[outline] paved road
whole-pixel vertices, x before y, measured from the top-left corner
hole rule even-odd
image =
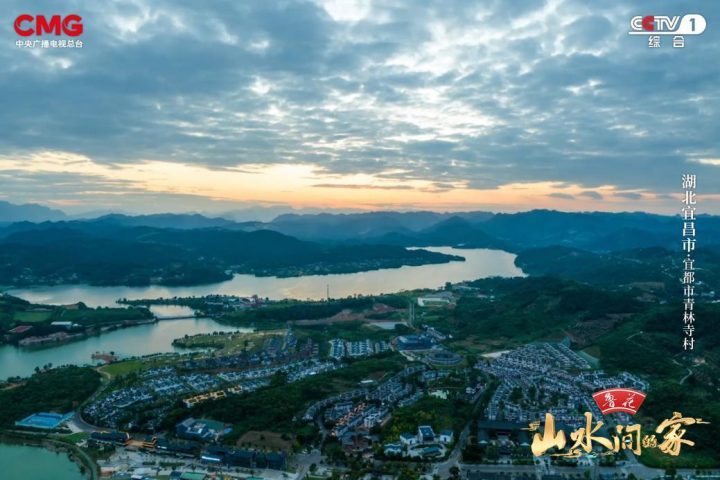
[[[297,479],[303,479],[308,472],[311,465],[314,464],[318,466],[322,464],[323,457],[319,449],[313,449],[310,453],[298,454],[296,455],[295,460],[297,464]]]
[[[470,434],[471,429],[475,424],[474,418],[480,405],[480,400],[483,395],[478,395],[471,413],[471,420],[467,423],[459,436],[455,446],[453,450],[445,461],[435,464],[433,468],[433,474],[437,474],[442,478],[446,478],[450,476],[450,469],[454,466],[461,467],[461,456]]]

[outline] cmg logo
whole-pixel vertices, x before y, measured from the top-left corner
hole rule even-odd
[[[44,34],[53,34],[57,36],[63,34],[72,37],[80,36],[83,32],[82,18],[78,15],[74,14],[67,15],[63,17],[60,15],[53,15],[49,19],[43,15],[37,15],[21,14],[16,19],[14,23],[14,28],[17,34],[21,36],[26,37],[33,35],[40,36]]]

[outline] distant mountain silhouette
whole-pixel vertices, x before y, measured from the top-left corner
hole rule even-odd
[[[62,211],[35,204],[29,204],[17,205],[4,201],[0,201],[0,224],[4,224],[25,221],[34,222],[55,221],[62,220],[67,218],[66,214]]]
[[[103,216],[93,220],[94,222],[126,226],[144,226],[162,228],[189,229],[218,227],[231,228],[238,224],[234,221],[223,218],[215,218],[204,216],[200,214],[167,214],[159,214],[132,216],[120,214],[111,214]]]

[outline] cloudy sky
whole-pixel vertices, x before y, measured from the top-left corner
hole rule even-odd
[[[582,0],[461,1],[453,0],[181,1],[177,0],[69,1],[64,3],[4,1],[0,50],[0,201],[41,203],[71,212],[110,210],[131,212],[188,211],[220,212],[251,207],[348,210],[403,209],[518,211],[541,207],[569,210],[642,210],[673,213],[678,211],[681,173],[697,173],[700,210],[720,214],[720,4],[715,1],[682,2],[589,2]],[[77,13],[84,18],[83,49],[18,48],[12,24],[19,13]],[[645,37],[627,35],[633,15],[703,13],[709,26],[703,36],[685,37],[685,49],[673,48],[671,37],[664,37],[660,49],[649,49]]]

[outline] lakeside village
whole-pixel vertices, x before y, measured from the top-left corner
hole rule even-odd
[[[335,478],[349,472],[353,461],[365,462],[377,472],[372,477],[397,478],[398,465],[410,465],[429,478],[449,475],[462,465],[468,478],[574,478],[573,467],[602,466],[603,478],[622,478],[627,475],[627,462],[613,457],[541,462],[531,456],[528,424],[550,412],[561,425],[579,427],[584,410],[602,418],[591,397],[592,392],[617,384],[647,392],[649,385],[629,372],[609,377],[563,343],[535,343],[483,357],[472,363],[442,344],[450,336],[426,325],[414,326],[409,318],[399,323],[405,330],[398,336],[393,329],[379,329],[388,339],[370,338],[329,338],[320,343],[297,327],[250,333],[235,332],[177,339],[184,346],[213,345],[217,351],[188,354],[165,354],[107,364],[106,371],[122,372],[122,365],[133,365],[122,374],[117,374],[75,412],[52,413],[38,412],[15,423],[19,430],[65,432],[82,448],[93,452],[101,475],[115,479],[168,479],[201,480],[213,478]],[[324,377],[334,393],[301,404],[292,420],[296,429],[317,429],[313,435],[279,433],[271,430],[234,432],[235,425],[212,416],[223,399],[247,397],[265,388],[283,388]],[[415,300],[408,317],[415,316],[415,305],[426,308],[451,308],[453,295],[442,292]],[[213,296],[210,300],[223,309],[241,308],[233,297]],[[284,408],[282,395],[271,408]],[[491,467],[487,473],[467,466]],[[497,476],[503,467],[509,476]],[[382,367],[372,369],[373,360]]]

